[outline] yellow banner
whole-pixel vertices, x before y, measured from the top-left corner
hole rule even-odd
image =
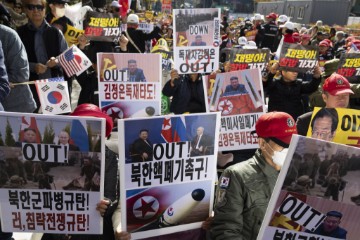
[[[333,142],[338,143],[344,144],[356,147],[360,147],[360,110],[339,108],[334,109],[330,108],[315,108],[313,112],[309,128],[308,129],[307,136]]]
[[[70,46],[74,44],[78,44],[78,37],[82,34],[84,34],[84,30],[81,30],[76,28],[72,26],[67,24],[67,30],[64,35],[66,41],[69,47]]]

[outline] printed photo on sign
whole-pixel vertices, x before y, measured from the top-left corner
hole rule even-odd
[[[250,133],[255,130],[255,124],[260,115],[265,112],[263,96],[264,96],[261,82],[260,69],[247,69],[247,70],[222,73],[207,76],[205,83],[206,83],[207,95],[207,109],[213,112],[217,111],[221,112],[221,119],[219,143],[219,147],[220,151],[226,150],[253,149],[258,147],[257,135]]]
[[[99,234],[101,230],[99,224],[101,220],[95,206],[101,196],[100,186],[103,181],[104,169],[104,157],[102,153],[104,149],[104,123],[101,119],[85,118],[80,119],[66,116],[50,116],[34,114],[18,114],[5,112],[0,114],[0,121],[4,123],[0,128],[0,193],[1,219],[8,219],[2,225],[3,231],[25,231],[61,233],[79,233],[83,232]],[[62,216],[62,220],[56,221],[50,219],[58,219]]]
[[[98,58],[99,100],[101,109],[115,120],[124,118],[145,117],[155,116],[160,114],[161,95],[161,82],[162,78],[161,63],[161,54],[149,54],[143,55],[108,53],[98,53]]]
[[[127,219],[128,231],[133,232],[138,232],[145,231],[173,226],[181,224],[186,224],[204,221],[209,215],[210,194],[212,186],[211,187],[211,182],[205,181],[187,184],[172,185],[163,187],[158,187],[130,190],[127,191]]]
[[[314,237],[327,240],[334,239],[354,239],[360,232],[354,220],[360,216],[360,211],[358,207],[360,197],[360,190],[357,179],[360,175],[359,169],[360,149],[349,146],[339,144],[301,136],[293,135],[285,163],[280,173],[265,216],[258,239],[278,238],[285,235],[299,238],[301,237],[305,238]]]
[[[335,108],[337,109],[329,108],[320,108],[316,107],[313,112],[307,134],[307,136],[314,138],[325,140],[348,145],[360,148],[360,127],[358,121],[360,114],[360,110],[351,109]]]
[[[156,117],[144,119],[127,119],[118,121],[119,141],[120,180],[122,216],[122,229],[131,232],[132,236],[137,239],[173,233],[191,229],[200,228],[201,222],[207,218],[212,209],[212,202],[214,198],[214,181],[216,174],[216,159],[214,155],[217,151],[217,134],[219,126],[219,113],[209,113],[178,116]]]
[[[210,8],[208,9],[177,9],[173,10],[173,17],[174,35],[174,53],[175,67],[181,74],[196,73],[209,73],[218,69],[219,50],[218,47],[220,43],[220,16],[219,9],[214,9]]]

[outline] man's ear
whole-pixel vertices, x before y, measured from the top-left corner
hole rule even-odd
[[[263,138],[258,137],[259,147],[261,150],[265,147],[265,139]]]
[[[323,93],[322,94],[322,98],[326,105],[327,99],[327,95]]]

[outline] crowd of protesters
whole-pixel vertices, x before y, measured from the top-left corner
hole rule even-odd
[[[264,163],[263,169],[257,169],[259,174],[265,170],[272,176],[272,181],[269,185],[266,178],[261,179],[263,185],[257,185],[257,194],[265,192],[270,196],[279,170],[282,165],[274,158],[275,154],[287,148],[292,134],[297,132],[293,126],[286,137],[277,135],[282,131],[286,131],[286,127],[279,127],[282,118],[295,122],[299,116],[311,111],[313,107],[329,107],[329,95],[325,94],[328,89],[323,87],[324,81],[348,80],[340,77],[330,77],[336,70],[342,53],[360,51],[360,39],[345,30],[324,26],[321,20],[310,26],[293,23],[288,16],[271,13],[265,16],[257,14],[250,18],[231,20],[224,15],[221,24],[222,42],[219,47],[220,51],[233,48],[254,49],[269,48],[274,59],[279,46],[284,43],[319,46],[319,64],[310,75],[284,70],[279,71],[277,63],[267,66],[268,74],[262,79],[268,102],[268,111],[286,112],[279,117],[269,115],[271,120],[267,122],[263,119],[258,123],[256,130],[260,138],[258,150],[251,151],[241,158],[235,159],[238,153],[234,153],[234,163],[242,161],[254,155],[252,161]],[[40,104],[34,84],[18,84],[54,77],[64,77],[68,81],[70,95],[73,77],[67,77],[55,58],[67,49],[68,45],[64,37],[67,27],[75,25],[65,15],[65,4],[69,4],[68,0],[24,0],[20,2],[7,0],[0,5],[0,109],[11,112],[39,113]],[[99,104],[95,94],[97,90],[96,52],[115,52],[140,54],[149,52],[158,39],[163,38],[172,46],[173,35],[171,21],[164,19],[156,22],[153,31],[146,33],[138,29],[140,17],[135,13],[129,13],[127,17],[122,19],[128,26],[117,42],[101,42],[89,41],[84,34],[78,37],[78,46],[89,58],[94,63],[92,67],[76,78],[81,87],[78,103],[79,110],[74,116],[81,116],[81,104]],[[231,222],[226,211],[230,210],[234,219],[242,215],[242,211],[226,206],[226,202],[217,194],[215,217],[205,222],[204,229],[209,231],[212,239],[255,239],[267,206],[258,204],[252,211],[258,214],[253,220],[246,221],[254,216],[250,214],[240,221]],[[202,74],[179,75],[176,69],[172,69],[170,77],[163,90],[163,94],[172,98],[170,110],[176,114],[206,112],[203,96]],[[111,201],[105,200],[97,205],[101,215],[106,217],[104,228],[106,238],[100,236],[74,237],[70,239],[130,239],[130,234],[119,230],[119,221],[111,221],[111,216],[115,211]],[[346,107],[360,109],[360,78],[346,85],[348,101]],[[117,1],[112,2],[108,7],[95,0],[89,4],[93,11],[119,13],[121,7]],[[243,171],[251,171],[251,166],[243,164],[232,168],[225,173],[223,179],[242,176],[232,176]],[[230,71],[226,57],[220,57],[221,67],[218,72]],[[116,157],[108,148],[105,152],[113,165]],[[11,240],[11,233],[2,233],[0,228],[0,239]],[[273,136],[268,130],[276,126],[280,130]],[[192,235],[191,239],[205,239],[205,234],[195,234],[196,238]],[[246,225],[260,219],[255,228]],[[50,235],[44,235],[43,239],[60,239]],[[242,187],[243,183],[231,190],[235,192]],[[114,195],[118,190],[114,188],[108,191]],[[309,124],[300,129],[306,132]],[[112,207],[111,214],[105,210]],[[156,4],[157,11],[162,8]],[[102,110],[92,108],[94,112]],[[247,228],[242,228],[243,222]],[[114,181],[115,177],[107,181]],[[93,115],[99,117],[99,113]],[[112,176],[117,175],[113,171]]]

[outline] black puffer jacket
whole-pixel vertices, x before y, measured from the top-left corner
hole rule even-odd
[[[296,120],[298,116],[302,115],[305,112],[303,106],[301,98],[301,94],[309,94],[316,91],[321,81],[321,78],[314,78],[308,82],[303,82],[300,78],[292,82],[285,82],[282,77],[279,79],[274,79],[274,74],[269,74],[267,82],[263,82],[264,89],[267,93],[269,97],[268,110],[269,112],[274,111],[280,111],[285,112],[289,114]]]

